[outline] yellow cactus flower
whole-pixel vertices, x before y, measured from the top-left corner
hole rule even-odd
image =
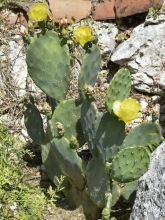
[[[43,3],[37,3],[33,5],[32,6],[28,12],[28,16],[30,20],[34,22],[38,22],[46,20],[47,17],[49,12],[47,5]]]
[[[127,98],[122,101],[115,101],[113,104],[113,111],[115,115],[119,117],[119,119],[125,122],[125,123],[129,123],[130,122],[136,118],[138,118],[140,115],[139,110],[140,112],[141,106],[136,99],[131,98]]]
[[[79,26],[73,33],[73,35],[76,41],[82,45],[80,46],[83,46],[87,43],[92,41],[94,38],[94,36],[92,32],[92,28],[88,26],[84,26],[86,25],[82,26]]]

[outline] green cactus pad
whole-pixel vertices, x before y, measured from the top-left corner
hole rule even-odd
[[[120,121],[115,115],[108,113],[104,113],[104,114],[102,117],[100,122],[96,133],[94,142],[99,152],[104,158],[104,160],[108,161],[110,162],[114,156],[120,149],[120,147],[117,147],[121,145],[125,137],[125,126],[124,122]],[[116,148],[114,147],[115,145],[116,147]],[[112,150],[111,148],[112,146]]]
[[[98,207],[96,203],[91,200],[88,190],[85,189],[83,192],[82,197],[82,201],[83,211],[85,215],[86,219],[87,220],[95,220],[100,218],[100,214],[102,210],[102,208]]]
[[[123,148],[125,148],[131,146],[146,146],[150,144],[153,145],[159,145],[162,139],[161,132],[159,125],[156,124],[152,122],[145,122],[141,124],[133,129],[133,130],[125,139],[123,143]]]
[[[119,100],[124,100],[124,99],[129,97],[131,89],[131,77],[130,73],[128,69],[122,68],[117,72],[110,83],[110,84],[107,91],[106,98],[106,106],[108,111],[111,112],[112,110],[114,101]]]
[[[121,121],[119,121],[117,117],[114,115],[107,113],[104,114],[98,111],[96,106],[95,103],[91,103],[87,100],[83,103],[81,111],[81,121],[85,137],[88,142],[90,150],[93,155],[97,155],[98,152],[101,153],[103,159],[107,161],[111,161],[115,154],[120,150],[120,146],[122,143],[125,137],[125,124]]]
[[[135,180],[135,181],[127,183],[126,184],[125,186],[121,188],[121,196],[128,201],[128,200],[130,201],[134,201],[134,199],[138,185],[138,180]]]
[[[70,75],[70,55],[69,57],[67,46],[61,46],[61,42],[56,32],[48,31],[45,35],[41,35],[38,39],[35,39],[33,43],[30,44],[27,51],[27,59],[26,59],[28,67],[28,71],[35,84],[49,96],[59,101],[65,98],[67,92],[69,87]]]
[[[27,107],[24,113],[24,122],[28,133],[31,138],[35,143],[39,144],[43,144],[43,143],[45,139],[45,134],[44,132],[42,119],[39,111],[35,105],[31,103],[26,106]]]
[[[64,127],[64,135],[69,141],[73,135],[74,136],[78,139],[78,140],[80,143],[80,145],[84,143],[82,132],[81,124],[80,119],[81,108],[81,104],[72,99],[70,100],[65,100],[60,102],[60,103],[55,110],[51,120],[51,130],[53,138],[58,136],[57,131],[56,123],[61,123]]]
[[[92,103],[87,100],[86,99],[83,103],[81,111],[81,122],[84,133],[85,138],[88,143],[91,153],[96,154],[97,154],[97,150],[94,141],[96,133],[97,130],[102,116],[102,113],[98,111],[96,106],[94,102]]]
[[[126,148],[122,150],[116,155],[112,161],[112,170],[111,174],[113,179],[116,181],[121,182],[128,182],[133,181],[137,179],[147,171],[150,160],[150,156],[149,152],[143,147],[137,146],[136,147],[132,147]]]
[[[111,162],[115,155],[121,150],[122,146],[123,145],[118,146],[116,145],[112,145],[112,146],[105,148],[106,161],[109,162]]]
[[[82,189],[84,188],[85,181],[84,176],[82,165],[82,161],[80,157],[77,155],[76,151],[70,148],[70,144],[68,140],[67,139],[63,137],[64,138],[58,139],[54,138],[51,142],[50,145],[51,143],[52,150],[55,156],[61,171],[62,171],[63,175],[64,175],[70,179],[75,185],[77,188]]]
[[[105,164],[100,156],[98,157],[93,157],[89,163],[87,167],[86,173],[87,179],[87,184],[89,193],[91,198],[98,207],[100,207],[104,208],[106,203],[106,193],[109,193],[110,183],[109,172],[107,169]]]
[[[96,83],[97,79],[97,75],[100,69],[101,61],[101,57],[99,48],[95,45],[93,44],[91,48],[89,48],[83,59],[82,65],[79,77],[79,83],[81,90],[85,84],[90,85],[94,85]]]
[[[111,207],[114,206],[117,202],[119,200],[121,191],[118,183],[114,181],[112,183],[112,202]]]
[[[62,173],[57,162],[56,157],[57,156],[55,156],[50,143],[45,144],[47,145],[41,145],[41,151],[42,161],[44,165],[45,169],[46,172],[51,181],[55,184],[56,182],[56,177],[58,177],[63,174]]]

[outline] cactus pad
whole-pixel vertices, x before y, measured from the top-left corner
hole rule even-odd
[[[100,207],[104,208],[106,203],[106,193],[109,193],[110,183],[109,172],[106,166],[101,157],[93,157],[89,163],[87,167],[86,173],[87,179],[88,190],[91,198],[98,207]]]
[[[120,121],[115,115],[108,113],[104,113],[104,114],[102,117],[97,130],[95,138],[95,142],[94,142],[100,154],[103,156],[104,160],[109,161],[111,160],[118,151],[120,148],[117,147],[121,145],[125,137],[125,126],[124,122]],[[114,148],[114,144],[116,147],[117,148]],[[113,147],[112,149],[110,148]]]
[[[39,111],[35,105],[31,103],[32,104],[28,104],[26,109],[24,113],[24,119],[25,125],[29,135],[34,142],[40,144],[42,144],[43,143],[45,138],[45,134],[44,132],[42,119]]]
[[[73,135],[74,136],[79,140],[80,144],[84,143],[83,142],[82,131],[80,119],[81,106],[79,102],[78,104],[75,100],[71,99],[72,100],[65,100],[60,102],[60,103],[55,110],[51,120],[51,131],[53,135],[52,136],[56,137],[58,136],[57,131],[57,126],[56,128],[57,123],[61,123],[64,127],[64,135],[69,141]]]
[[[83,103],[81,111],[81,122],[84,133],[85,138],[88,143],[90,150],[93,154],[97,153],[97,149],[96,149],[94,141],[96,133],[97,130],[102,116],[102,113],[98,111],[96,106],[95,103],[92,103],[87,100],[86,99]]]
[[[126,184],[125,186],[121,188],[121,196],[128,201],[129,200],[133,202],[134,201],[135,193],[137,189],[138,185],[138,180],[135,180],[135,181],[127,183]]]
[[[116,155],[112,161],[112,177],[115,181],[122,182],[128,182],[133,181],[137,179],[146,172],[150,161],[150,155],[148,151],[143,147],[138,146],[136,147],[132,147],[126,148],[122,150]]]
[[[63,175],[64,175],[74,183],[77,188],[82,189],[84,188],[85,181],[83,171],[81,158],[77,155],[76,151],[70,148],[70,144],[68,140],[67,139],[63,137],[64,138],[58,139],[54,138],[51,142],[51,146],[53,153],[55,156],[61,171],[62,171]]]
[[[101,58],[100,52],[99,48],[95,45],[93,44],[91,48],[89,48],[83,59],[82,65],[79,77],[79,81],[80,89],[82,89],[85,84],[90,85],[94,85],[96,83],[98,71],[100,70]]]
[[[129,97],[131,89],[131,76],[129,70],[122,68],[117,72],[110,83],[109,87],[107,91],[106,98],[106,106],[108,111],[111,112],[112,110],[114,101],[119,100],[124,100],[124,99]]]
[[[45,35],[42,35],[38,38],[33,41],[28,48],[27,53],[27,59],[28,71],[35,84],[49,96],[59,101],[65,98],[67,91],[69,87],[70,75],[70,57],[67,50],[67,46],[61,46],[60,40],[55,32],[48,31]]]
[[[125,139],[123,143],[123,147],[135,146],[146,146],[150,144],[153,145],[159,145],[162,139],[161,135],[161,131],[159,125],[156,124],[152,122],[145,122],[134,128],[134,129]]]
[[[112,183],[112,200],[111,207],[115,205],[119,199],[120,197],[120,188],[118,183],[114,181]]]
[[[44,165],[45,169],[46,172],[48,176],[55,185],[56,181],[56,177],[58,177],[63,174],[62,173],[57,162],[56,158],[52,149],[50,143],[45,144],[47,145],[41,145],[41,148],[42,152],[41,150],[42,161]]]

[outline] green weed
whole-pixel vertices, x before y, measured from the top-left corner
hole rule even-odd
[[[55,206],[55,203],[57,199],[57,192],[61,191],[63,181],[63,177],[57,178],[57,187],[53,191],[51,186],[46,193],[50,196],[46,197],[43,191],[40,187],[33,186],[33,185],[26,181],[27,176],[24,172],[25,168],[25,163],[23,160],[23,156],[25,153],[29,153],[16,144],[15,138],[9,132],[5,127],[0,124],[0,185],[0,220],[8,220],[12,219],[21,220],[39,220],[43,219],[43,215],[46,209],[51,206]]]

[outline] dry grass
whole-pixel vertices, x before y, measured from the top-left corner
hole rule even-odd
[[[12,3],[25,2],[30,2],[30,0],[1,0],[0,4],[0,8],[7,8],[11,2]]]

